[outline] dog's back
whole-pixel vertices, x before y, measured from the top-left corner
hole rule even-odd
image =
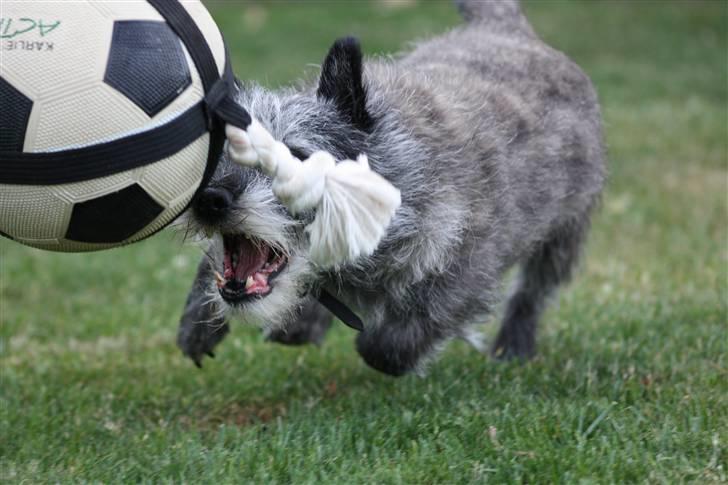
[[[457,2],[467,22],[450,32],[422,43],[395,62],[375,61],[367,66],[371,109],[383,119],[395,111],[399,122],[407,125],[428,156],[418,162],[426,165],[394,181],[404,187],[403,194],[427,191],[430,197],[410,199],[433,208],[419,207],[437,220],[431,238],[443,239],[442,228],[450,228],[450,233],[475,234],[478,239],[490,239],[494,249],[493,260],[507,266],[554,229],[575,219],[586,218],[603,186],[605,173],[600,116],[596,95],[587,76],[563,54],[544,44],[536,35],[514,0],[492,1],[462,0]],[[447,213],[439,214],[435,207],[448,207]],[[472,215],[466,220],[458,220],[459,213]]]

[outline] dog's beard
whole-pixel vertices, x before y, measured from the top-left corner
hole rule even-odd
[[[207,296],[223,314],[236,317],[245,323],[269,330],[281,327],[295,317],[302,302],[307,284],[313,277],[313,270],[306,257],[306,241],[302,228],[302,223],[290,217],[276,201],[267,183],[259,179],[247,186],[223,220],[211,226],[189,213],[183,223],[188,231],[204,235],[201,243],[207,245],[205,252],[211,270],[209,278],[204,284]]]
[[[251,325],[270,331],[284,326],[295,318],[302,302],[301,294],[308,264],[303,258],[293,257],[285,268],[278,276],[272,284],[270,292],[262,297],[249,300],[241,304],[230,304],[216,291],[223,307],[229,315],[238,317],[244,324]]]
[[[253,325],[268,331],[283,327],[296,316],[303,301],[305,290],[308,287],[313,276],[308,261],[295,250],[287,252],[285,266],[264,286],[251,286],[248,291],[242,290],[237,294],[231,291],[224,275],[226,254],[224,240],[222,234],[214,234],[210,240],[210,245],[206,252],[212,272],[205,284],[208,300],[216,302],[215,307],[220,309],[220,314],[235,317],[245,324]],[[232,287],[240,289],[241,281],[235,281]]]

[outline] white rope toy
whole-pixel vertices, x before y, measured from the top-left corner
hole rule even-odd
[[[231,160],[244,166],[258,168],[273,179],[272,190],[282,203],[294,214],[310,209],[317,209],[313,222],[305,228],[309,235],[311,247],[309,258],[315,263],[323,267],[333,267],[373,253],[377,247],[396,210],[401,204],[400,192],[391,183],[370,169],[366,155],[360,155],[356,161],[348,160],[337,163],[328,152],[318,151],[302,162],[294,157],[283,143],[276,141],[268,131],[254,119],[245,131],[227,124],[228,154]]]

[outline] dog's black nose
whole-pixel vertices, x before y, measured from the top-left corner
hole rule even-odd
[[[233,194],[225,188],[219,187],[206,187],[200,194],[193,205],[193,210],[195,214],[202,222],[209,223],[219,222],[227,213],[231,207],[233,202]]]

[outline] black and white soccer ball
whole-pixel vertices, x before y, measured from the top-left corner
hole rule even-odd
[[[186,46],[151,1],[36,2],[3,0],[0,28],[0,150],[0,233],[22,243],[47,250],[78,251],[102,249],[137,241],[163,228],[186,208],[209,170],[210,130],[198,130],[194,139],[182,140],[182,131],[168,130],[166,136],[148,144],[149,152],[135,148],[144,156],[154,151],[161,159],[138,165],[133,154],[121,153],[128,163],[109,168],[98,162],[89,170],[82,164],[66,169],[65,165],[79,158],[53,158],[53,154],[84,153],[84,149],[127,139],[172,124],[194,107],[199,110],[206,93],[202,77]],[[208,44],[218,76],[224,73],[226,54],[223,39],[213,19],[198,0],[179,2],[192,19]],[[38,154],[42,162],[32,166],[35,173],[10,160],[11,153]],[[119,166],[133,167],[119,171]]]

